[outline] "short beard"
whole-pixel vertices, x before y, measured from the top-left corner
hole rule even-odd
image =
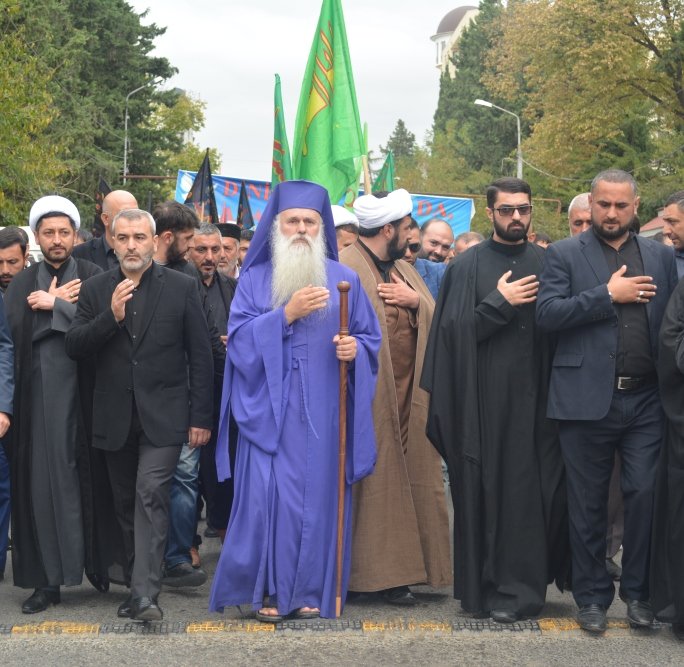
[[[128,257],[127,259],[125,255],[121,255],[117,254],[120,264],[125,270],[136,272],[146,268],[151,264],[153,256],[153,253],[143,254],[136,258]]]
[[[522,228],[509,231],[508,226],[505,226],[497,220],[496,215],[493,216],[493,223],[494,229],[498,237],[507,242],[514,243],[527,238],[528,233],[531,221],[526,224],[521,221]]]
[[[272,304],[275,309],[288,303],[295,292],[310,285],[321,287],[325,287],[327,283],[326,266],[326,248],[322,226],[317,236],[313,238],[307,235],[296,235],[289,237],[282,235],[277,218],[273,222],[270,243],[273,268],[272,285]],[[294,242],[302,238],[306,239],[307,245]]]
[[[224,276],[230,278],[234,277],[236,266],[237,268],[237,258],[218,265],[217,272]]]
[[[592,226],[596,234],[603,239],[608,241],[621,238],[633,228],[633,217],[628,224],[624,226],[617,225],[616,229],[610,231],[605,229],[598,223],[596,223],[592,218]]]

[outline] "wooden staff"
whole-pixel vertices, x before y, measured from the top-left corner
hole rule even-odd
[[[339,453],[338,476],[338,507],[336,569],[337,578],[336,585],[336,617],[340,618],[342,606],[342,591],[344,544],[344,521],[346,478],[346,451],[347,429],[347,411],[346,407],[347,393],[347,362],[339,361]],[[340,300],[340,327],[339,336],[342,338],[349,335],[348,322],[348,293],[350,289],[350,283],[342,281],[337,284]]]

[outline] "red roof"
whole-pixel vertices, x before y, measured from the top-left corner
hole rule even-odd
[[[640,227],[640,232],[648,231],[659,230],[664,226],[664,220],[658,216]]]

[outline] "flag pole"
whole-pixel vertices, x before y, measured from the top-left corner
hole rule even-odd
[[[372,188],[371,180],[367,155],[363,155],[362,158],[363,169],[364,179],[364,194],[371,194]]]
[[[346,480],[347,403],[347,362],[339,361],[339,451],[338,474],[338,505],[336,571],[336,618],[341,617],[342,601],[342,591],[344,548],[344,523]],[[350,289],[350,282],[342,281],[337,284],[340,300],[340,326],[339,337],[343,338],[349,335],[348,322],[348,293]]]

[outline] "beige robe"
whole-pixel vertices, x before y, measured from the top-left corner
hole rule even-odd
[[[441,459],[425,435],[429,396],[419,386],[426,344],[434,308],[434,301],[423,281],[413,267],[401,259],[394,264],[397,272],[420,296],[420,304],[416,313],[418,333],[406,453],[402,448],[399,414],[384,305],[378,294],[373,261],[358,243],[341,251],[340,261],[357,272],[379,319],[383,340],[379,356],[379,373],[373,409],[377,447],[377,461],[374,473],[353,486],[352,558],[349,590],[371,592],[404,585],[426,583],[434,587],[443,587],[452,583],[448,517],[441,468]]]

